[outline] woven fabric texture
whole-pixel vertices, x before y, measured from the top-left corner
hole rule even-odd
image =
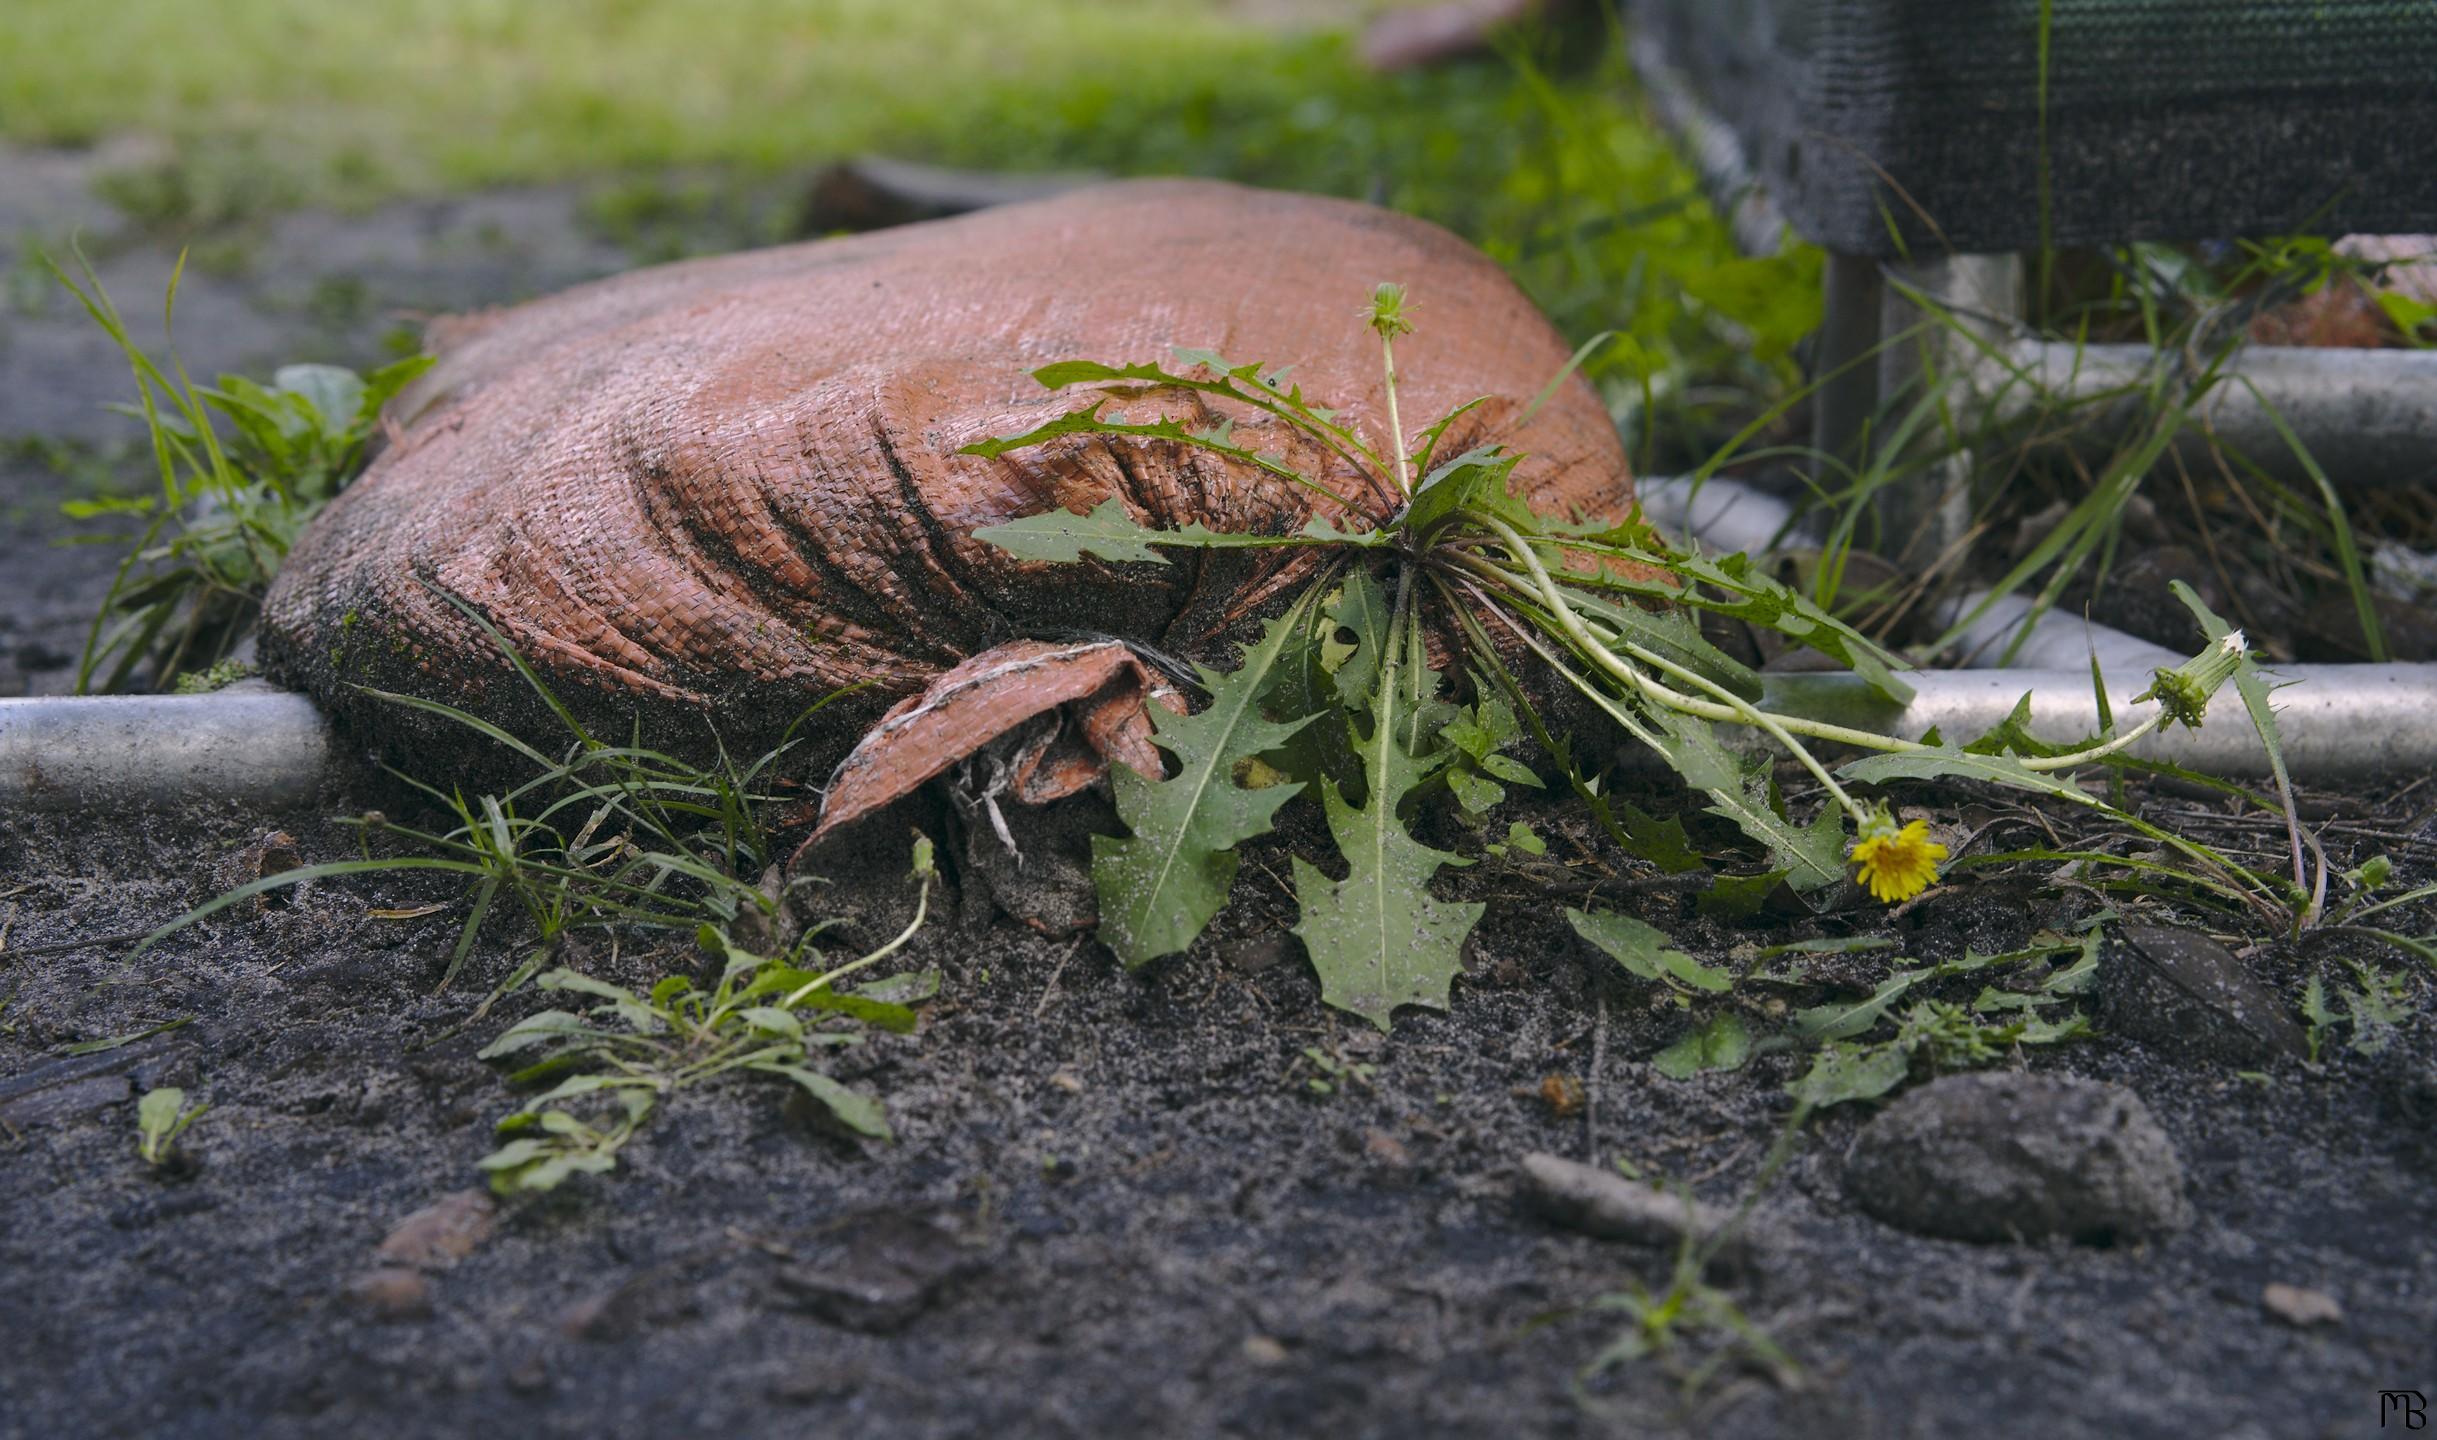
[[[1743,140],[1754,169],[1797,230],[1833,251],[1880,256],[2018,250],[2038,245],[2198,239],[2257,234],[2424,231],[2437,226],[2437,173],[2428,157],[2437,133],[2437,0],[2053,0],[2048,33],[2043,145],[2040,0],[1629,0],[1634,20]]]
[[[1077,436],[991,460],[957,453],[971,441],[1023,432],[1085,403],[1077,392],[1045,392],[1027,372],[1061,359],[1172,363],[1173,346],[1212,347],[1236,363],[1287,364],[1304,392],[1385,444],[1380,350],[1358,317],[1379,280],[1407,284],[1418,331],[1398,345],[1401,414],[1414,428],[1482,394],[1512,398],[1474,411],[1441,442],[1446,453],[1494,435],[1531,454],[1517,484],[1539,507],[1619,517],[1632,495],[1615,427],[1578,376],[1518,430],[1517,410],[1566,364],[1569,347],[1495,264],[1442,229],[1367,206],[1209,183],[1132,182],[930,224],[640,271],[507,311],[439,326],[443,359],[399,405],[404,433],[302,538],[265,603],[264,656],[276,678],[309,689],[377,740],[463,746],[463,731],[363,696],[365,686],[446,701],[535,738],[558,730],[473,617],[492,625],[590,726],[622,742],[638,722],[651,745],[699,751],[715,718],[731,754],[758,755],[812,702],[850,684],[871,688],[820,719],[831,740],[967,657],[1014,637],[1116,636],[1196,655],[1314,562],[1315,551],[1178,552],[1169,564],[1029,566],[972,537],[975,528],[1054,508],[1085,510],[1114,495],[1147,524],[1283,534],[1336,507],[1299,486],[1171,442]],[[1235,420],[1237,445],[1274,451],[1354,495],[1356,473],[1279,421],[1140,395],[1111,403],[1129,419]]]

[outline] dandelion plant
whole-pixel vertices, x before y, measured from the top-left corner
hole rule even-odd
[[[1165,564],[1163,550],[1316,547],[1326,556],[1230,672],[1201,671],[1209,702],[1190,716],[1154,715],[1158,743],[1176,762],[1172,775],[1151,780],[1117,767],[1114,800],[1130,833],[1094,844],[1103,940],[1131,966],[1186,949],[1218,910],[1236,873],[1235,846],[1268,830],[1281,807],[1306,793],[1320,802],[1345,878],[1302,856],[1292,866],[1298,925],[1330,1002],[1385,1026],[1397,1005],[1445,1006],[1461,947],[1484,907],[1435,899],[1430,882],[1471,859],[1423,844],[1408,827],[1416,806],[1441,791],[1471,814],[1538,776],[1485,737],[1529,728],[1560,761],[1571,758],[1516,668],[1535,665],[1673,768],[1767,853],[1770,870],[1800,893],[1823,892],[1853,872],[1879,902],[1906,901],[1934,882],[1946,853],[1918,820],[1899,826],[1882,801],[1855,796],[1847,783],[1961,774],[2104,805],[2057,774],[2118,755],[2161,723],[2195,723],[2211,692],[2248,663],[2237,633],[2159,680],[2160,709],[2138,725],[2067,752],[2031,744],[1925,745],[1762,708],[1759,676],[1703,639],[1692,612],[1710,610],[1772,629],[1842,665],[1898,704],[1910,698],[1899,660],[1837,617],[1737,556],[1709,557],[1671,549],[1647,524],[1538,514],[1510,483],[1522,456],[1494,442],[1443,457],[1438,444],[1476,399],[1408,437],[1398,411],[1394,343],[1416,325],[1403,287],[1381,284],[1357,317],[1380,341],[1389,435],[1377,440],[1321,406],[1267,362],[1236,363],[1208,350],[1177,350],[1174,367],[1072,360],[1032,372],[1045,388],[1082,392],[1084,404],[1033,430],[968,446],[985,457],[1082,434],[1196,448],[1319,493],[1342,512],[1281,535],[1142,526],[1113,498],[1087,514],[1053,511],[976,532],[1021,560]],[[1367,503],[1240,441],[1227,425],[1197,429],[1165,412],[1129,419],[1127,410],[1208,397],[1236,402],[1303,431],[1358,470]],[[1763,761],[1725,743],[1718,725],[1756,730],[1816,780],[1830,803],[1806,822],[1784,812]],[[1627,849],[1638,848],[1592,780],[1566,766],[1576,793]],[[1883,753],[1835,771],[1812,748],[1823,743]],[[1254,759],[1277,782],[1250,789],[1240,778]]]

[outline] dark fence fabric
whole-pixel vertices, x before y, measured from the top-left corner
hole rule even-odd
[[[2437,230],[2437,0],[2052,0],[2044,151],[2050,181],[2046,237],[2060,245],[2284,233]],[[1636,28],[1743,139],[1754,170],[1801,233],[1832,250],[1877,256],[2026,249],[2041,243],[2040,0],[1628,0]]]

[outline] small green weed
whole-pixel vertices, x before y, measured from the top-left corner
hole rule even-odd
[[[147,1165],[158,1169],[168,1166],[175,1156],[175,1141],[211,1109],[206,1103],[187,1107],[185,1091],[174,1086],[148,1090],[139,1100],[137,1110],[138,1152]]]
[[[2095,974],[2101,928],[2094,922],[2083,939],[2037,943],[2023,950],[1992,955],[1967,952],[1962,959],[1934,966],[1897,968],[1864,999],[1832,1002],[1795,1012],[1789,1033],[1796,1042],[1819,1047],[1817,1057],[1790,1090],[1807,1110],[1884,1096],[1919,1071],[1935,1074],[1985,1067],[2024,1047],[2062,1043],[2092,1034],[2087,1018],[2072,1008],[2053,1018],[2042,1011],[2067,1004],[2087,991]],[[1916,999],[1897,1017],[1895,1003],[1938,981],[2052,960],[2067,953],[2077,956],[2075,963],[2052,967],[2028,990],[2000,990],[1986,985],[1970,1005],[1929,998]]]
[[[550,1190],[574,1174],[603,1174],[665,1097],[741,1070],[797,1084],[839,1128],[881,1141],[894,1138],[880,1103],[828,1076],[813,1057],[861,1044],[866,1027],[904,1034],[915,1027],[911,1002],[937,992],[937,972],[894,976],[862,990],[839,990],[837,984],[900,951],[923,924],[935,875],[930,841],[916,837],[913,876],[921,890],[915,915],[902,934],[857,960],[817,973],[738,948],[714,927],[703,925],[697,939],[721,961],[720,977],[708,991],[679,974],[662,979],[646,996],[563,968],[540,977],[540,989],[598,1000],[586,1014],[549,1008],[517,1023],[480,1052],[482,1059],[517,1057],[520,1067],[511,1078],[521,1084],[565,1076],[499,1123],[506,1143],[479,1163],[499,1194]],[[586,1099],[612,1103],[602,1124],[581,1119],[570,1106]]]
[[[126,411],[146,421],[159,481],[159,493],[142,499],[108,497],[64,502],[63,509],[74,518],[125,517],[143,525],[89,630],[76,677],[78,691],[123,689],[141,670],[163,683],[183,670],[210,671],[250,628],[262,597],[302,528],[359,472],[382,405],[432,363],[427,356],[401,360],[363,376],[334,366],[298,365],[281,368],[267,387],[237,376],[222,376],[216,387],[196,387],[170,352],[166,370],[138,348],[91,267],[79,257],[82,281],[50,261],[50,269],[124,353],[134,374],[140,402]],[[164,303],[164,327],[173,322],[182,257]],[[234,432],[223,444],[220,423]]]
[[[1327,1097],[1351,1086],[1370,1088],[1378,1068],[1377,1064],[1346,1059],[1332,1050],[1308,1045],[1299,1052],[1315,1073],[1304,1078],[1304,1088],[1313,1096]]]
[[[438,715],[523,757],[533,772],[521,785],[473,797],[395,775],[459,822],[449,830],[423,829],[374,813],[353,820],[365,846],[362,857],[295,868],[238,887],[151,933],[139,949],[252,896],[322,877],[432,872],[464,878],[466,913],[439,988],[450,985],[503,900],[524,918],[530,937],[523,960],[480,1002],[468,1024],[524,985],[597,1001],[583,1013],[551,1008],[515,1024],[481,1052],[485,1059],[517,1058],[513,1082],[558,1081],[500,1123],[507,1142],[480,1163],[500,1193],[549,1190],[574,1174],[605,1173],[665,1097],[740,1070],[793,1081],[845,1130],[886,1140],[890,1131],[879,1102],[832,1079],[819,1066],[818,1056],[861,1043],[864,1030],[911,1031],[914,1004],[937,991],[937,974],[900,975],[850,991],[836,986],[899,952],[924,924],[936,875],[929,840],[916,836],[912,880],[920,888],[913,919],[895,938],[852,961],[816,969],[821,928],[795,919],[792,887],[779,882],[777,839],[762,824],[766,778],[792,748],[791,740],[748,765],[697,766],[640,745],[613,746],[587,732],[496,631],[468,611],[572,736],[556,759],[471,714],[414,697],[375,692],[388,702]],[[571,933],[580,930],[683,932],[719,961],[718,979],[706,990],[684,975],[669,975],[642,995],[562,966],[545,971]],[[375,842],[407,853],[373,855]]]
[[[2410,1019],[2420,1008],[2415,978],[2348,958],[2344,961],[2353,982],[2339,985],[2336,993],[2342,1011],[2330,1007],[2325,979],[2314,974],[2307,983],[2300,1009],[2306,1023],[2309,1060],[2318,1063],[2328,1042],[2339,1028],[2347,1032],[2348,1049],[2365,1056],[2381,1055],[2392,1043],[2397,1026]]]

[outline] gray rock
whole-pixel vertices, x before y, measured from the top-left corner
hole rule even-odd
[[[2086,1243],[2110,1243],[2163,1235],[2189,1223],[2182,1168],[2174,1146],[2136,1094],[2110,1083],[2011,1072],[1949,1076],[1904,1096],[1868,1125],[1856,1141],[1845,1171],[1845,1188],[1864,1210],[1889,1224],[1928,1235],[1984,1241],[2062,1236]]]
[[[775,1277],[779,1287],[797,1307],[838,1328],[877,1334],[894,1333],[940,1302],[955,1286],[985,1267],[983,1259],[964,1248],[955,1234],[926,1218],[875,1210],[850,1219],[827,1234],[826,1253],[778,1269]]]
[[[55,1059],[0,1080],[0,1121],[17,1130],[45,1124],[66,1124],[132,1098],[139,1090],[151,1088],[185,1057],[180,1038],[164,1034],[118,1047]]]
[[[133,1099],[133,1083],[126,1075],[99,1075],[66,1081],[0,1103],[0,1122],[17,1131],[41,1125],[68,1123],[105,1108]]]
[[[2238,1064],[2257,1063],[2281,1055],[2300,1057],[2307,1052],[2306,1038],[2285,1005],[2220,944],[2194,931],[2128,924],[2117,929],[2100,954],[2099,995],[2105,1027],[2181,1059]]]

